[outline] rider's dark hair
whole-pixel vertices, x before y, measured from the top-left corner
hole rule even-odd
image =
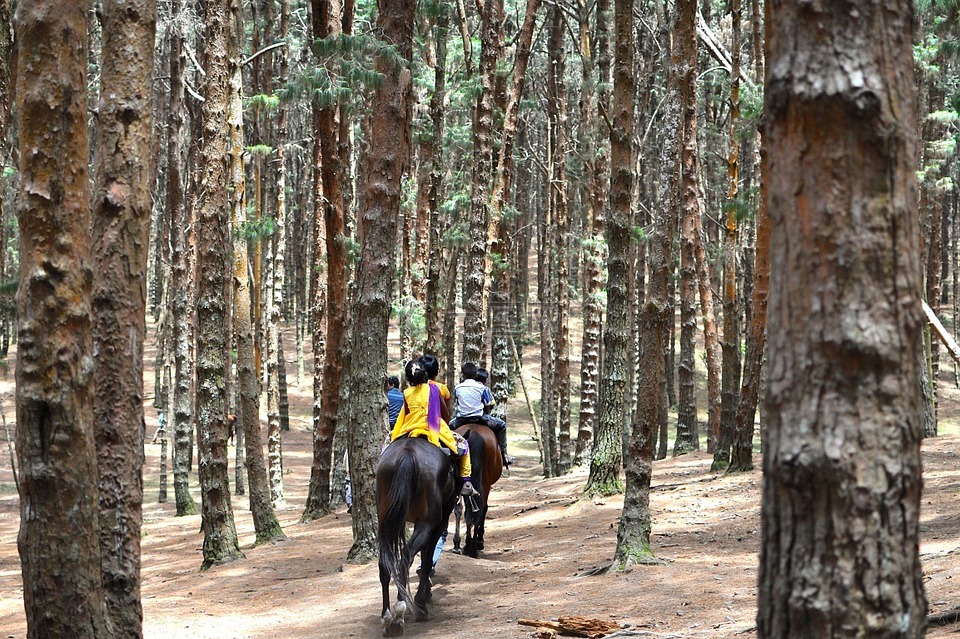
[[[475,379],[475,376],[478,369],[477,364],[473,362],[465,362],[461,367],[461,378],[464,380],[470,380]]]
[[[408,383],[413,386],[420,385],[429,381],[427,370],[419,360],[409,360],[405,366],[404,372]]]
[[[429,379],[435,379],[439,373],[439,368],[440,368],[438,359],[433,354],[424,354],[419,359],[419,361],[426,371]]]
[[[486,383],[489,377],[489,374],[487,370],[483,368],[477,368],[474,378],[477,382],[484,384]]]
[[[389,376],[387,379],[387,383],[390,388],[399,388],[400,382],[398,376]]]

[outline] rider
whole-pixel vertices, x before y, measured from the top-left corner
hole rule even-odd
[[[461,368],[461,382],[455,389],[454,394],[457,404],[456,418],[450,423],[453,430],[466,423],[480,423],[486,425],[496,436],[503,460],[503,464],[508,467],[515,462],[515,458],[507,454],[506,422],[485,412],[486,407],[493,403],[493,397],[485,383],[488,377],[486,370],[478,367],[474,362],[465,362]]]
[[[405,376],[410,386],[404,391],[405,401],[391,433],[391,441],[403,436],[424,437],[433,444],[447,447],[458,459],[463,486],[460,494],[466,496],[475,496],[480,494],[472,485],[470,459],[465,440],[451,431],[442,416],[441,407],[443,401],[440,388],[436,384],[430,383],[427,370],[420,360],[409,360],[405,367]]]
[[[426,371],[430,384],[437,386],[440,391],[442,400],[441,407],[443,420],[449,423],[451,419],[450,403],[452,395],[447,385],[436,380],[438,376],[440,367],[438,358],[431,354],[423,354],[419,359],[419,361]]]
[[[388,390],[386,395],[388,402],[388,415],[390,428],[392,429],[396,422],[404,402],[404,396],[402,392],[399,388],[400,384],[398,376],[388,376],[387,381]]]

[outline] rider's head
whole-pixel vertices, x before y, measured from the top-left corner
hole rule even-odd
[[[474,379],[478,368],[476,363],[472,362],[465,362],[461,367],[461,380],[470,380]]]
[[[420,360],[409,360],[406,365],[404,371],[407,381],[410,385],[414,386],[429,382],[429,378],[426,369],[423,365]]]
[[[426,371],[429,379],[432,380],[436,378],[439,373],[440,368],[438,359],[433,354],[424,354],[419,359],[419,361]]]
[[[474,378],[476,381],[482,384],[486,384],[489,377],[489,374],[487,370],[483,368],[477,368]]]
[[[399,388],[400,384],[398,376],[389,376],[387,379],[387,384],[388,388]]]

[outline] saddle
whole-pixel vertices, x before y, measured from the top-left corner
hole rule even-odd
[[[483,415],[474,415],[470,416],[466,416],[457,418],[457,427],[459,427],[471,424],[486,425],[486,423],[483,418]]]
[[[438,447],[443,454],[448,457],[456,458],[460,455],[454,455],[450,449],[443,445],[439,445]],[[413,435],[409,434],[404,434],[398,437],[394,441],[416,437],[422,439],[427,439],[427,437],[422,435]]]

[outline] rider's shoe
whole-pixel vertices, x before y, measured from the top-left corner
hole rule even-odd
[[[505,466],[509,466],[515,463],[517,459],[513,456],[505,454],[503,454],[503,463]]]
[[[464,483],[459,495],[466,497],[472,497],[479,496],[480,493],[473,487],[472,483],[468,478]]]

